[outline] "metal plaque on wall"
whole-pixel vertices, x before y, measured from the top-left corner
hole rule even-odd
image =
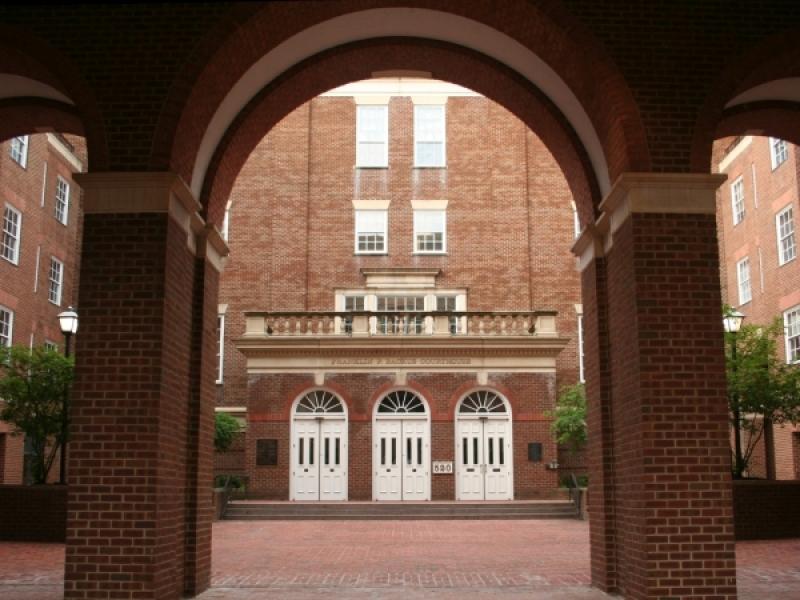
[[[272,466],[278,464],[278,439],[258,439],[256,442],[256,464],[259,466]]]

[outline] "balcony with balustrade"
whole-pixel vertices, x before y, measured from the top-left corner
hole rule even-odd
[[[246,330],[236,341],[236,346],[247,358],[249,373],[274,373],[300,371],[371,371],[389,368],[406,370],[536,372],[554,370],[556,356],[570,340],[559,336],[556,327],[556,312],[548,310],[532,311],[435,311],[389,312],[374,311],[304,312],[245,312]]]

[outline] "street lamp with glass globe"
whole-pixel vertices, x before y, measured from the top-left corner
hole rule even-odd
[[[67,440],[69,421],[69,389],[64,395],[63,401],[62,414],[61,434],[62,442],[60,456],[60,473],[59,484],[66,484],[66,466]],[[78,314],[70,305],[65,312],[61,312],[58,316],[60,328],[65,338],[65,356],[69,359],[71,337],[78,332]]]

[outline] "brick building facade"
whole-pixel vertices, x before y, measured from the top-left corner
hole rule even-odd
[[[0,244],[0,345],[51,346],[61,347],[63,338],[56,315],[76,303],[78,283],[82,212],[80,188],[73,182],[73,173],[83,171],[87,162],[83,138],[48,133],[17,137],[0,144],[0,204],[3,210],[2,240]],[[23,481],[24,461],[24,437],[14,434],[9,423],[0,422],[0,483],[19,483]],[[57,460],[49,476],[54,480],[58,478]]]
[[[715,145],[714,168],[728,176],[728,182],[717,193],[717,220],[720,245],[722,296],[724,301],[746,315],[746,323],[769,325],[776,317],[784,321],[784,336],[779,351],[788,363],[800,363],[800,262],[797,258],[796,224],[800,209],[800,156],[797,146],[777,138],[754,136],[721,139]],[[784,426],[767,427],[754,452],[749,471],[750,476],[783,479],[800,479],[800,429],[789,424]]]
[[[469,90],[441,82],[393,78],[349,84],[306,102],[276,125],[251,154],[232,191],[225,226],[231,253],[221,279],[220,300],[224,353],[217,410],[228,410],[248,423],[239,466],[228,457],[218,457],[218,472],[238,469],[249,477],[249,494],[278,499],[305,499],[297,473],[329,463],[324,444],[346,444],[348,454],[341,457],[343,488],[328,499],[400,499],[382,494],[375,479],[383,466],[420,467],[427,478],[419,495],[400,494],[402,498],[435,499],[474,498],[456,480],[478,470],[503,469],[507,491],[497,498],[533,498],[558,485],[558,450],[549,429],[557,390],[579,380],[579,278],[570,248],[575,236],[574,203],[564,175],[540,139],[520,120],[494,102]],[[346,415],[342,440],[313,432],[307,440],[293,430],[306,430],[302,398],[326,393],[344,405],[334,420]],[[400,391],[423,399],[419,450],[409,435],[378,433],[399,419],[385,414],[383,400]],[[495,398],[496,406],[467,416],[461,401],[474,393]],[[479,428],[500,420],[504,429],[491,435],[468,426],[472,418]],[[324,479],[308,484],[321,487],[309,499],[325,498]],[[432,471],[441,461],[453,463],[454,472]],[[485,475],[484,492],[489,499],[490,475]],[[522,258],[509,264],[509,254]]]

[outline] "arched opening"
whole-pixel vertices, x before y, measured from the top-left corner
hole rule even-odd
[[[373,417],[373,469],[375,473],[373,484],[373,499],[377,501],[422,501],[431,499],[430,413],[427,401],[416,391],[405,389],[396,389],[384,395],[376,405]]]
[[[512,500],[514,496],[514,452],[511,408],[509,402],[501,395],[490,389],[480,389],[467,393],[456,406],[456,497],[460,500]]]
[[[306,392],[295,401],[292,411],[290,499],[300,501],[332,501],[347,500],[348,486],[348,423],[346,406],[340,397],[324,388]]]

